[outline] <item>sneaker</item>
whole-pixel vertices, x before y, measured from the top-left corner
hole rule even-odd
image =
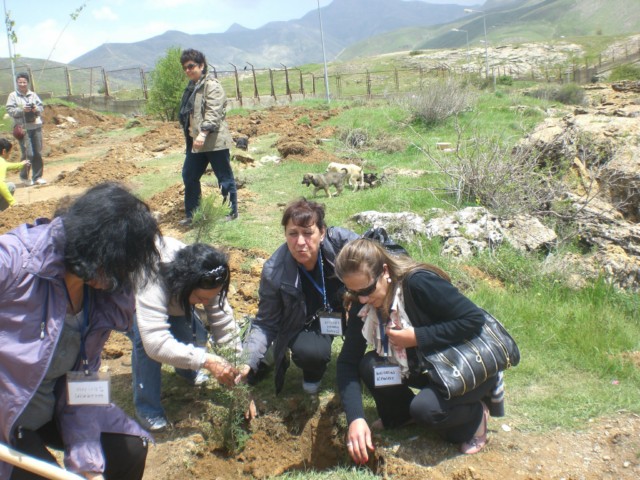
[[[309,382],[303,381],[303,388],[304,392],[310,395],[317,395],[319,391],[321,383],[320,381],[316,382]]]
[[[184,226],[191,226],[192,224],[192,218],[188,217],[186,217],[178,222],[179,225]]]
[[[38,178],[35,182],[35,184],[39,185],[43,185],[47,184],[47,182],[46,180],[42,178]],[[34,183],[34,182],[32,182],[32,186]]]
[[[238,214],[236,211],[235,213],[231,213],[225,216],[225,219],[226,221],[230,221],[234,220],[238,218]]]
[[[193,381],[194,386],[200,386],[207,383],[209,381],[210,377],[209,372],[206,370],[202,369],[200,370],[199,370],[194,380]]]
[[[22,179],[21,177],[21,181],[24,187],[33,185],[33,181],[31,181],[27,179]]]
[[[142,427],[151,432],[161,432],[165,430],[168,426],[168,422],[165,416],[160,416],[148,418],[147,417],[137,416],[138,419]]]

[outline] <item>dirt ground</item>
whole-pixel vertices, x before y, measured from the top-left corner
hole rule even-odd
[[[298,392],[257,400],[260,415],[247,428],[252,432],[241,453],[229,453],[218,438],[224,423],[224,413],[216,412],[211,399],[220,391],[213,383],[201,388],[187,387],[170,374],[169,384],[163,391],[163,401],[170,413],[172,428],[156,436],[156,444],[150,450],[144,479],[237,479],[264,478],[290,471],[310,469],[320,470],[349,465],[344,446],[345,427],[338,398],[327,385],[317,401],[311,401]],[[489,426],[490,443],[479,455],[461,456],[455,447],[416,429],[406,441],[398,443],[391,434],[376,435],[376,455],[367,467],[382,477],[402,479],[428,478],[437,480],[532,479],[640,479],[640,417],[628,412],[620,412],[612,417],[595,419],[576,431],[560,430],[542,433],[521,430],[509,417],[491,420]],[[148,130],[142,135],[109,135],[118,130],[127,130],[127,119],[101,115],[87,110],[47,106],[45,114],[45,176],[50,182],[43,186],[18,188],[15,195],[19,205],[0,213],[0,234],[34,218],[51,216],[60,202],[106,179],[126,182],[145,169],[138,162],[183,150],[182,135],[177,125],[158,123],[145,118],[138,119]],[[235,135],[258,136],[277,133],[279,150],[308,163],[332,161],[317,148],[322,139],[333,135],[330,129],[317,130],[315,126],[336,112],[332,111],[315,112],[298,107],[276,107],[246,116],[228,118]],[[230,299],[238,318],[255,313],[257,284],[260,272],[260,259],[266,259],[269,252],[231,250],[231,265],[234,272],[234,284]],[[120,391],[121,405],[131,413],[130,342],[123,335],[114,334],[105,351],[104,367],[112,372],[114,389]],[[157,212],[163,233],[180,238],[187,232],[176,223],[182,218],[182,186],[177,184],[151,198],[148,204]],[[248,255],[257,259],[249,271],[240,268]],[[251,192],[240,189],[240,201]],[[243,167],[234,162],[234,169]]]

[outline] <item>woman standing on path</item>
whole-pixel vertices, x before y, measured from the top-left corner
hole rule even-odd
[[[42,178],[43,172],[43,161],[41,153],[43,145],[42,128],[42,121],[41,116],[44,110],[42,102],[37,94],[29,89],[29,75],[25,73],[18,73],[16,77],[17,89],[9,94],[6,105],[7,113],[14,119],[14,125],[21,125],[25,130],[23,138],[18,138],[22,154],[22,159],[28,160],[31,164],[23,166],[19,177],[25,185],[42,185],[48,183]],[[32,178],[29,182],[29,168],[31,168]]]
[[[225,219],[232,220],[238,218],[237,189],[233,172],[230,163],[230,149],[232,145],[232,139],[225,119],[227,99],[221,84],[214,75],[208,73],[206,58],[202,52],[191,49],[183,51],[180,60],[189,82],[183,94],[179,118],[184,131],[186,143],[186,154],[183,166],[182,175],[185,188],[185,218],[179,223],[190,226],[194,212],[199,205],[201,194],[200,180],[209,164],[217,179],[223,198],[223,203],[229,200],[230,212]]]

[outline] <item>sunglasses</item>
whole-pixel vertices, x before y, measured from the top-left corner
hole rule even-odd
[[[366,297],[373,293],[377,287],[377,283],[382,273],[375,278],[372,284],[362,289],[358,290],[354,290],[346,289],[346,293],[352,296],[357,297]]]
[[[194,68],[199,65],[195,63],[191,63],[184,65],[183,68],[184,71],[188,71],[194,69]]]
[[[213,289],[218,288],[224,285],[229,277],[229,271],[226,266],[221,265],[213,269],[202,274],[198,283],[198,287],[204,289]]]

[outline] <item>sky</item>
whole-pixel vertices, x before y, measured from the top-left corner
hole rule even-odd
[[[106,43],[132,43],[160,35],[169,30],[176,30],[191,34],[222,33],[235,23],[251,29],[258,28],[271,21],[285,21],[300,18],[309,12],[330,4],[334,0],[3,0],[4,9],[15,23],[13,27],[18,39],[15,45],[15,54],[25,57],[46,59],[66,63]],[[428,0],[428,3],[471,5],[481,4],[485,0]],[[4,39],[0,39],[0,57],[7,58],[9,49],[5,28]]]

